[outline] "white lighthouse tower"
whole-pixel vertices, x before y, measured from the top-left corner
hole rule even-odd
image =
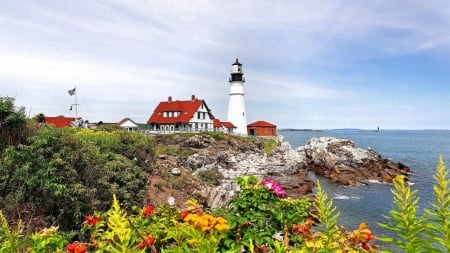
[[[228,117],[227,121],[233,123],[237,128],[234,132],[241,135],[247,135],[247,125],[245,108],[244,93],[244,85],[245,79],[243,76],[243,72],[242,65],[236,57],[236,62],[232,64],[230,78],[229,77],[230,89],[229,96]]]

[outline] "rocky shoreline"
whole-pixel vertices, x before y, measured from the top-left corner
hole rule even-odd
[[[240,176],[253,175],[262,179],[269,176],[278,181],[284,188],[288,196],[295,198],[311,194],[315,184],[309,175],[310,173],[327,178],[335,183],[352,186],[361,185],[373,180],[390,183],[396,175],[408,175],[410,168],[402,163],[383,158],[376,150],[358,148],[352,140],[329,137],[312,138],[303,146],[293,149],[289,143],[280,135],[275,138],[277,145],[270,154],[264,153],[263,145],[264,141],[256,142],[247,142],[236,139],[229,139],[224,142],[218,141],[208,135],[197,135],[182,140],[180,144],[196,151],[184,161],[172,160],[170,167],[173,175],[181,174],[183,170],[192,170],[193,175],[210,170],[217,170],[222,176],[218,185],[200,185],[191,193],[201,199],[210,208],[222,207],[238,188],[234,180]],[[166,157],[160,157],[166,161],[171,160]]]

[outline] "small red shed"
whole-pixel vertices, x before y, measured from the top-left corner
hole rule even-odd
[[[66,117],[62,116],[52,117],[45,116],[45,123],[48,124],[54,125],[57,128],[67,127],[71,126],[71,122],[73,122],[77,119],[74,117]]]
[[[257,121],[247,125],[247,134],[250,136],[276,136],[277,134],[276,125],[270,123],[265,121]]]

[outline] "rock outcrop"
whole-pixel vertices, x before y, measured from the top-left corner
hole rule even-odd
[[[297,149],[299,153],[305,154],[306,158],[306,162],[309,171],[313,171],[317,175],[323,176],[337,183],[347,185],[357,185],[362,183],[366,183],[370,180],[376,180],[382,182],[391,182],[394,177],[399,174],[406,175],[410,172],[410,168],[399,162],[394,162],[388,159],[383,158],[378,152],[370,148],[366,149],[357,148],[355,144],[352,140],[344,139],[339,139],[332,137],[322,137],[318,138],[313,138],[308,141],[306,145]]]
[[[306,145],[295,149],[280,135],[275,140],[278,145],[268,155],[264,150],[264,140],[241,141],[237,138],[227,138],[223,140],[218,140],[208,135],[196,135],[188,138],[174,137],[168,145],[176,144],[183,148],[190,149],[193,154],[185,158],[163,155],[155,162],[161,170],[156,176],[162,180],[168,175],[176,177],[172,185],[177,186],[181,182],[187,182],[196,177],[188,176],[180,180],[184,175],[207,174],[212,171],[211,175],[220,174],[219,184],[200,184],[196,186],[195,181],[190,184],[196,189],[189,189],[183,186],[180,198],[196,195],[200,199],[210,208],[223,207],[238,189],[234,179],[240,176],[253,175],[261,179],[270,176],[283,186],[288,196],[296,198],[312,193],[314,183],[307,174],[313,172],[317,175],[325,177],[336,183],[347,185],[356,185],[366,183],[370,180],[389,182],[398,174],[407,175],[410,169],[406,165],[383,158],[378,152],[372,149],[365,149],[357,148],[354,142],[350,140],[330,137],[313,138],[308,141]],[[156,189],[153,194],[155,199],[159,198],[164,200],[162,193]],[[152,184],[159,187],[170,184],[163,181],[154,181]],[[182,203],[184,199],[179,199],[178,203]],[[173,190],[169,194],[176,194]]]
[[[210,207],[222,207],[238,188],[235,183],[235,179],[240,176],[252,175],[262,179],[268,175],[283,184],[288,196],[295,198],[311,193],[315,183],[307,175],[307,169],[304,157],[301,153],[295,151],[288,142],[284,141],[283,136],[278,136],[276,140],[278,145],[270,155],[264,152],[263,143],[257,144],[245,143],[247,142],[239,143],[234,140],[228,143],[227,148],[224,149],[211,146],[202,150],[188,158],[188,162],[192,167],[196,167],[199,171],[216,168],[223,176],[220,186],[215,187],[209,186],[203,187],[196,192],[204,201]]]

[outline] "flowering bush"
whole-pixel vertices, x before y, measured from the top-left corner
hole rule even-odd
[[[178,210],[171,206],[161,206],[156,208],[149,204],[141,208],[135,207],[131,214],[124,211],[114,195],[111,208],[107,211],[86,216],[81,232],[77,237],[80,241],[67,240],[67,234],[58,234],[58,227],[52,227],[30,236],[21,234],[20,222],[16,230],[10,228],[2,212],[0,210],[0,252],[64,252],[68,253],[101,252],[153,252],[176,253],[187,252],[225,252],[234,253],[243,252],[298,253],[329,252],[344,253],[377,252],[377,248],[370,243],[376,239],[366,223],[362,223],[353,231],[337,227],[337,219],[339,214],[318,182],[316,197],[312,205],[315,209],[315,213],[308,213],[310,204],[306,198],[296,199],[286,198],[282,187],[272,179],[266,179],[260,183],[255,176],[238,178],[241,189],[230,202],[228,207],[208,212],[194,199],[187,201],[185,210]],[[395,208],[387,218],[389,223],[380,225],[397,233],[395,238],[380,238],[393,243],[406,252],[447,252],[450,247],[448,238],[449,232],[449,186],[448,171],[445,167],[441,158],[437,167],[435,191],[435,203],[420,217],[416,217],[417,199],[401,176],[395,179],[393,191]]]

